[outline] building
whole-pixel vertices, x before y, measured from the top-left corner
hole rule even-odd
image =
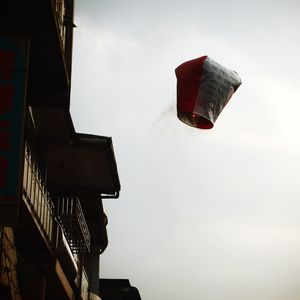
[[[141,300],[141,298],[138,289],[135,287],[131,286],[130,281],[127,279],[100,279],[99,282],[100,291],[100,295],[102,300]]]
[[[106,228],[107,218],[103,210],[102,200],[106,198],[119,198],[120,185],[115,157],[111,138],[77,133],[74,128],[69,110],[70,100],[72,57],[73,24],[74,9],[73,0],[11,0],[1,4],[0,21],[1,28],[0,41],[0,255],[0,299],[29,300],[99,299],[99,255],[106,249],[108,241]]]

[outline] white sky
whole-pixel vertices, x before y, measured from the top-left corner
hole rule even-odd
[[[184,1],[76,0],[76,24],[74,45],[71,114],[77,131],[113,137],[114,146],[122,189],[119,200],[104,201],[109,219],[109,245],[101,260],[101,277],[128,278],[139,289],[143,300],[242,300],[300,300],[300,202],[299,177],[300,154],[299,129],[300,93],[299,89],[300,51],[300,1],[255,0],[249,1],[188,0]],[[174,70],[180,63],[206,54],[221,64],[238,72],[243,82],[217,120],[214,128],[208,131],[197,130],[182,123],[176,118],[176,81]]]

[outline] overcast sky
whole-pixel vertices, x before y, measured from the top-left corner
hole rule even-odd
[[[76,5],[71,111],[77,132],[112,136],[122,189],[119,200],[108,200],[104,202],[109,218],[108,230],[109,246],[101,258],[101,277],[116,278],[129,278],[132,284],[138,288],[144,300],[300,300],[300,200],[299,177],[300,155],[300,90],[300,34],[300,2],[296,0],[276,1],[259,0],[247,1],[187,0],[183,1],[77,0]],[[217,120],[213,129],[205,131],[186,126],[176,118],[176,79],[174,70],[180,63],[206,54],[223,65],[238,72],[243,82]]]

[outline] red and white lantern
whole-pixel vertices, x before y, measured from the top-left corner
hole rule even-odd
[[[202,56],[202,57],[188,61],[177,67],[175,71],[177,79],[177,117],[183,122],[193,127],[204,129],[209,129],[213,127],[216,120],[223,109],[233,94],[241,84],[241,79],[237,73],[222,66],[207,56]]]

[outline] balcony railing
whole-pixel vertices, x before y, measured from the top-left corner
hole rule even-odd
[[[79,199],[75,197],[52,198],[47,190],[43,177],[40,172],[36,162],[28,144],[26,142],[25,147],[24,167],[23,186],[23,199],[35,223],[49,248],[54,252],[64,269],[65,274],[70,281],[74,281],[77,272],[78,272],[76,264],[81,264],[75,260],[82,256],[76,254],[81,254],[90,250],[90,235],[83,212],[82,211]],[[86,274],[82,274],[82,292],[86,300],[88,280]],[[59,226],[55,226],[58,221]],[[53,200],[55,200],[55,206]]]
[[[23,197],[26,204],[29,210],[34,217],[35,221],[47,243],[49,248],[53,248],[54,234],[53,230],[54,224],[54,208],[53,203],[49,194],[45,186],[44,180],[40,173],[39,169],[32,155],[28,144],[26,144],[25,149],[24,169],[23,184]]]
[[[64,232],[66,238],[71,249],[72,253],[76,254],[85,252],[90,250],[90,234],[88,228],[78,197],[61,197],[57,199],[56,214],[58,218],[60,224]]]
[[[50,248],[56,247],[54,243],[55,239],[54,227],[55,217],[57,218],[71,249],[73,253],[82,253],[90,250],[90,235],[86,221],[78,197],[62,197],[56,199],[56,207],[54,207],[53,200],[46,188],[43,177],[40,173],[38,166],[31,152],[28,143],[25,147],[24,172],[23,180],[24,200],[29,210],[33,216],[39,228],[47,242]]]

